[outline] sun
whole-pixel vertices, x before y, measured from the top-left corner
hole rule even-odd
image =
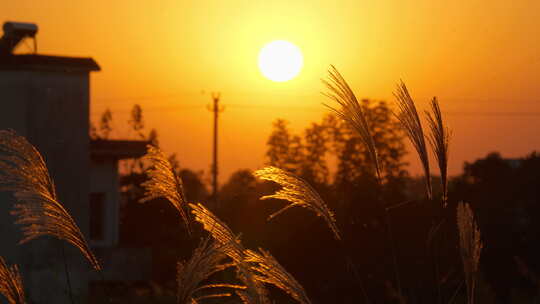
[[[300,49],[295,45],[287,41],[281,40],[278,40],[267,43],[261,50],[258,57],[258,65],[261,72],[266,78],[276,82],[284,82],[292,79],[298,75],[303,66],[303,57]]]

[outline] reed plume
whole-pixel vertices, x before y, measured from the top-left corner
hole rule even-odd
[[[189,204],[196,221],[202,224],[204,229],[213,237],[215,241],[224,246],[223,253],[232,259],[237,270],[236,274],[239,279],[247,287],[243,290],[237,290],[238,295],[244,304],[265,304],[269,303],[267,296],[267,292],[262,283],[258,281],[256,277],[252,272],[246,261],[245,250],[238,237],[234,235],[230,228],[202,204]]]
[[[237,236],[235,236],[228,226],[223,222],[209,210],[201,204],[191,204],[190,202],[189,207],[191,208],[196,221],[202,224],[204,229],[219,243],[223,245],[228,245],[223,250],[225,254],[235,261],[242,259],[244,249]]]
[[[445,208],[447,204],[447,185],[448,187],[447,174],[448,159],[449,153],[448,151],[450,138],[450,132],[448,128],[444,123],[438,101],[436,97],[434,97],[431,102],[431,112],[425,110],[427,117],[429,126],[431,131],[428,138],[432,148],[433,153],[437,160],[441,176],[442,196],[442,204]]]
[[[246,261],[252,264],[251,268],[256,274],[257,280],[268,284],[271,284],[287,293],[301,304],[312,304],[301,284],[289,273],[285,269],[269,252],[259,249],[259,253],[251,250],[246,250]]]
[[[22,279],[19,272],[18,266],[14,265],[10,267],[7,265],[2,257],[0,257],[0,292],[7,300],[9,304],[22,304],[26,303]]]
[[[274,198],[288,201],[291,203],[268,217],[269,220],[289,209],[296,206],[300,206],[311,210],[324,219],[338,241],[341,239],[339,231],[337,227],[333,212],[327,206],[318,193],[305,181],[299,177],[291,173],[275,167],[270,166],[255,171],[254,175],[259,178],[265,180],[272,181],[283,187],[272,195],[261,196],[261,200]]]
[[[328,72],[329,73],[328,80],[322,80],[329,90],[329,93],[322,93],[329,98],[337,102],[341,106],[341,110],[325,104],[325,106],[331,109],[339,117],[350,124],[358,134],[361,140],[366,147],[370,158],[373,163],[379,183],[382,183],[381,167],[380,166],[377,150],[371,132],[370,125],[365,113],[351,88],[336,68],[332,64]]]
[[[146,202],[158,198],[165,198],[177,209],[182,219],[189,234],[191,233],[189,221],[187,214],[185,210],[187,203],[181,178],[174,170],[172,166],[160,149],[151,145],[147,145],[147,154],[142,158],[149,161],[150,161],[152,165],[146,172],[149,178],[149,179],[141,184],[145,190],[144,196],[141,200],[141,202]]]
[[[101,270],[99,263],[90,249],[82,233],[74,220],[58,199],[53,180],[50,176],[44,160],[40,153],[23,137],[18,135],[13,131],[1,130],[0,135],[0,191],[8,191],[13,192],[17,202],[11,214],[17,216],[16,224],[22,225],[23,238],[18,244],[24,243],[41,236],[49,235],[68,242],[78,248],[90,263],[95,270]]]
[[[236,266],[237,270],[236,274],[239,280],[247,287],[243,290],[237,290],[236,292],[243,304],[270,304],[268,297],[268,292],[265,288],[262,282],[258,280],[256,276],[252,271],[249,265],[244,260],[236,262]]]
[[[409,93],[407,88],[403,82],[400,82],[397,87],[397,90],[394,94],[397,100],[399,112],[396,116],[405,130],[407,135],[417,152],[423,167],[426,180],[426,191],[428,199],[432,199],[432,190],[430,172],[428,154],[426,146],[424,134],[421,122],[414,102]]]
[[[208,284],[202,285],[202,283],[210,278],[214,274],[227,268],[230,264],[223,263],[226,258],[223,250],[228,246],[217,243],[209,239],[201,240],[199,246],[195,249],[191,258],[187,261],[177,263],[177,282],[178,286],[177,297],[177,303],[182,304],[199,303],[202,299],[231,296],[231,293],[207,293],[199,295],[201,291],[211,289],[231,288],[234,289],[246,289],[243,286],[231,284]]]
[[[474,304],[476,281],[478,270],[480,257],[483,246],[481,239],[480,231],[474,219],[473,212],[468,203],[459,203],[457,207],[457,222],[459,234],[460,251],[463,264],[469,304]]]

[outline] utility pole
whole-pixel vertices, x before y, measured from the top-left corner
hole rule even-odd
[[[213,152],[212,175],[212,198],[215,208],[217,209],[219,208],[218,195],[218,121],[219,113],[224,112],[224,107],[220,107],[219,103],[220,97],[220,93],[213,92],[211,96],[213,101],[213,105],[207,107],[214,115],[213,143]]]

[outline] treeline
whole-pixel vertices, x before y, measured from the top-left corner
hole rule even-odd
[[[210,207],[236,233],[241,233],[242,242],[251,248],[266,247],[302,283],[312,298],[318,302],[353,303],[362,297],[360,287],[377,299],[385,298],[387,302],[399,301],[392,262],[380,205],[382,199],[391,217],[402,288],[408,303],[436,303],[441,293],[447,303],[462,283],[454,209],[442,209],[440,202],[425,199],[425,180],[411,177],[407,172],[405,135],[385,102],[365,100],[361,103],[372,124],[372,132],[382,165],[383,188],[378,187],[368,153],[357,133],[333,114],[328,114],[319,122],[313,123],[300,134],[292,134],[285,120],[276,120],[267,142],[266,163],[297,174],[311,184],[334,212],[346,246],[337,243],[321,219],[305,216],[304,210],[293,209],[267,222],[267,217],[284,206],[284,202],[276,200],[258,200],[261,196],[274,193],[278,186],[255,179],[250,170],[238,170],[220,188],[218,205]],[[477,217],[485,246],[481,261],[481,276],[478,288],[479,303],[511,303],[522,300],[538,299],[540,266],[536,258],[539,252],[540,228],[537,219],[539,211],[540,156],[534,153],[521,159],[505,159],[497,154],[490,154],[484,159],[464,164],[464,173],[449,180],[449,204],[455,206],[459,200],[470,203]],[[121,242],[126,247],[152,247],[154,255],[153,280],[174,291],[175,269],[168,266],[179,258],[188,257],[198,237],[188,237],[180,225],[177,214],[166,200],[158,201],[148,205],[137,203],[142,194],[138,184],[146,179],[142,171],[135,170],[123,176],[128,203],[122,208]],[[183,181],[188,202],[207,201],[210,195],[202,174],[181,167],[174,155],[170,157]],[[441,197],[439,187],[434,187],[435,197]],[[435,232],[439,237],[433,240]]]

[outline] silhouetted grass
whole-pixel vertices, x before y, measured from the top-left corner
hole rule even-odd
[[[480,257],[483,246],[480,235],[480,231],[474,219],[473,211],[467,203],[460,203],[457,207],[457,220],[459,235],[460,251],[462,259],[469,304],[474,304],[475,300],[475,287],[476,289],[478,270]]]
[[[424,134],[420,118],[416,109],[415,104],[407,88],[403,82],[397,85],[397,90],[394,94],[397,99],[397,104],[399,108],[399,111],[396,115],[417,152],[422,164],[426,181],[426,191],[428,199],[432,199],[432,192],[430,171],[428,154],[426,146]]]
[[[7,265],[2,257],[0,257],[0,293],[5,297],[9,304],[26,304],[24,289],[21,277],[19,271],[18,266],[14,265],[10,267]]]
[[[447,171],[449,152],[450,131],[444,122],[437,98],[434,97],[431,102],[431,112],[425,110],[430,130],[429,139],[432,149],[434,155],[437,160],[439,169],[440,170],[442,191],[442,205],[446,208],[448,197],[447,198],[448,186],[448,182]]]
[[[141,185],[145,188],[144,203],[160,197],[167,199],[179,213],[187,230],[191,233],[189,209],[195,219],[211,237],[201,241],[189,259],[177,263],[177,303],[182,304],[198,303],[206,299],[232,296],[234,291],[244,304],[271,304],[265,283],[279,288],[301,304],[312,304],[303,287],[269,252],[262,249],[256,251],[247,249],[243,246],[239,235],[235,235],[227,225],[201,203],[187,203],[183,183],[161,151],[157,147],[149,146],[145,159],[153,165],[147,172],[149,179]],[[23,226],[23,243],[38,237],[48,235],[68,242],[78,248],[94,269],[101,270],[99,263],[89,248],[80,230],[68,212],[58,200],[55,187],[42,156],[27,140],[11,131],[0,131],[0,191],[12,191],[17,200],[13,212],[17,217],[16,223]],[[341,241],[340,233],[333,213],[317,192],[302,178],[276,167],[267,167],[253,172],[256,177],[279,184],[282,188],[273,194],[260,197],[264,200],[272,198],[288,201],[286,206],[269,216],[268,220],[295,206],[307,208],[323,218],[336,240]],[[327,95],[342,107],[338,109],[330,107],[336,114],[351,125],[358,134],[366,148],[375,169],[378,186],[382,189],[381,169],[373,137],[370,130],[370,123],[352,90],[334,66],[329,69],[329,80],[324,82],[330,91]],[[461,203],[457,207],[457,219],[460,251],[463,264],[469,304],[474,304],[476,282],[482,245],[480,233],[469,205]],[[430,170],[424,132],[415,104],[403,82],[401,82],[395,95],[398,101],[399,112],[397,116],[416,150],[422,163],[426,179],[426,191],[428,198],[432,197]],[[426,111],[430,132],[428,139],[439,166],[443,188],[442,201],[445,207],[447,200],[447,177],[449,133],[436,98],[431,101],[431,112]],[[24,304],[24,292],[17,266],[8,267],[0,257],[0,291],[10,303]],[[386,205],[382,204],[391,245],[398,289],[396,298],[405,301],[400,285],[398,266]],[[210,283],[212,275],[229,268],[234,268],[238,279],[234,282]],[[350,255],[344,253],[350,263]],[[236,284],[239,280],[243,285]]]
[[[368,152],[375,169],[376,175],[380,183],[382,183],[381,168],[375,143],[372,136],[369,122],[363,109],[351,88],[336,68],[332,65],[329,70],[328,80],[322,80],[329,90],[329,92],[323,94],[336,102],[342,107],[340,109],[324,104],[337,114],[341,118],[349,123],[357,132],[365,146]]]

